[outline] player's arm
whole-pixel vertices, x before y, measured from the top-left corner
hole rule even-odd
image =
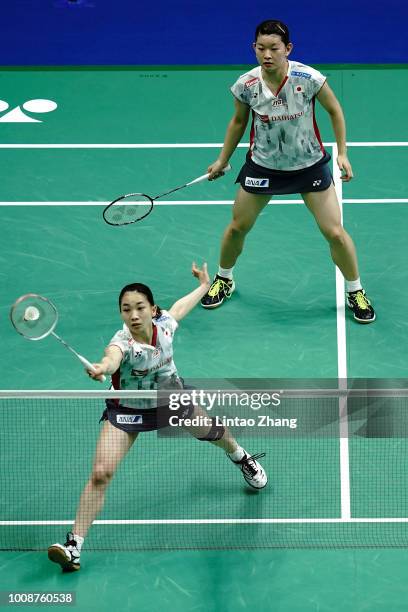
[[[246,129],[251,108],[234,97],[234,103],[235,107],[234,114],[228,125],[224,141],[223,147],[217,160],[209,166],[207,172],[210,172],[209,180],[215,179],[222,175],[222,169],[226,166],[240,141]]]
[[[317,99],[323,107],[328,113],[330,117],[337,144],[338,150],[337,164],[342,172],[344,173],[341,178],[346,182],[350,181],[353,177],[353,173],[352,168],[347,156],[346,137],[346,129],[344,115],[341,106],[332,90],[326,81],[317,95]]]
[[[98,379],[102,374],[106,374],[110,375],[116,372],[120,366],[123,356],[121,349],[115,345],[109,345],[105,350],[104,356],[99,363],[95,363],[93,364],[95,371],[93,372],[89,370],[88,371],[89,376],[94,379]]]
[[[171,316],[178,321],[185,317],[197,304],[207,292],[210,286],[210,280],[207,269],[207,265],[205,262],[200,270],[193,261],[192,268],[192,274],[199,280],[199,287],[190,293],[176,301],[169,310]]]

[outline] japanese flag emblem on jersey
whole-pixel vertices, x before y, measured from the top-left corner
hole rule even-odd
[[[302,85],[296,85],[294,89],[296,94],[304,93],[304,89]]]

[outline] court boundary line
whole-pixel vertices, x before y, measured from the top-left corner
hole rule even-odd
[[[99,206],[103,207],[108,205],[111,201],[98,201],[93,201],[0,201],[0,206],[84,206]],[[233,205],[234,200],[163,200],[155,202],[154,206],[194,206]],[[408,203],[408,198],[386,198],[380,199],[358,198],[350,198],[348,199],[343,199],[343,204],[403,204]],[[268,205],[270,206],[295,204],[304,205],[303,200],[291,199],[286,199],[278,200],[274,199]]]
[[[276,518],[236,519],[101,519],[93,521],[93,525],[147,525],[151,524],[155,525],[182,524],[275,524],[284,523],[293,524],[318,523],[318,524],[331,523],[408,523],[408,517],[348,517],[344,518]],[[65,525],[73,525],[73,519],[66,520],[0,521],[0,526],[24,526]]]
[[[350,481],[349,444],[348,439],[349,434],[348,427],[347,396],[340,396],[338,401],[339,415],[339,460],[340,482],[340,495],[341,517],[345,519],[351,518]],[[337,376],[339,383],[339,390],[343,390],[347,388],[347,354],[346,331],[345,308],[345,284],[343,275],[337,266],[335,266],[336,310],[337,354]],[[333,157],[332,161],[333,175],[333,179],[341,216],[341,224],[343,227],[343,184],[341,178],[341,172],[335,161],[338,155],[338,149],[336,144],[332,149]]]
[[[63,149],[99,149],[138,149],[197,148],[222,148],[223,143],[35,143],[0,143],[0,149]],[[408,141],[371,141],[367,142],[347,142],[347,147],[399,147],[408,146]],[[250,143],[239,143],[237,148],[249,148]],[[323,142],[324,146],[332,147],[337,146],[335,142]]]

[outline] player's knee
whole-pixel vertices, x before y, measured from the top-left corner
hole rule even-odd
[[[205,436],[197,438],[198,440],[203,441],[207,441],[212,442],[220,440],[224,435],[225,431],[225,427],[217,424],[215,419],[211,419],[212,421],[211,427],[207,434]]]
[[[245,236],[250,230],[253,224],[247,221],[243,220],[234,219],[231,223],[229,227],[229,232],[233,238]]]
[[[343,227],[340,225],[336,225],[331,227],[325,231],[325,235],[330,244],[335,245],[343,245],[345,241],[345,233]]]
[[[93,473],[92,471],[91,481],[94,486],[104,486],[108,484],[113,476],[113,472],[106,467],[102,464],[99,464],[94,467]]]

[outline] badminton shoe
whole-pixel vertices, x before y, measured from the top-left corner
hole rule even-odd
[[[225,299],[229,299],[234,291],[235,289],[235,284],[233,279],[226,279],[216,275],[214,278],[213,282],[208,291],[201,300],[201,305],[205,308],[209,309],[214,308],[221,306]]]
[[[268,479],[265,471],[257,460],[258,459],[265,456],[265,453],[249,456],[245,453],[244,457],[238,461],[234,461],[228,453],[226,454],[232,462],[240,469],[247,484],[256,489],[262,489],[267,485]]]
[[[61,567],[63,572],[72,572],[80,570],[80,553],[77,547],[77,544],[72,533],[68,533],[65,545],[57,544],[59,543],[54,544],[48,548],[48,558],[53,562],[58,563]]]
[[[374,321],[376,317],[375,312],[364,290],[360,288],[360,290],[352,292],[347,292],[347,304],[349,308],[353,311],[354,319],[360,323],[370,323]]]

